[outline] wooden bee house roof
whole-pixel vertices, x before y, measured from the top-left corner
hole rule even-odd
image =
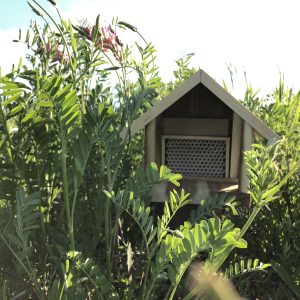
[[[228,107],[245,121],[261,136],[268,140],[275,139],[280,139],[279,135],[278,135],[246,108],[237,100],[204,71],[200,69],[188,79],[181,84],[167,96],[163,99],[155,104],[155,105],[131,124],[131,135],[134,135],[138,131],[142,129],[150,122],[181,98],[192,89],[201,83],[205,87],[221,100]]]

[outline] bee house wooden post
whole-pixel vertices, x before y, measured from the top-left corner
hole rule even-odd
[[[247,169],[243,159],[243,152],[250,149],[253,139],[253,133],[257,134],[268,140],[280,138],[277,134],[270,129],[208,75],[204,70],[200,70],[179,86],[166,97],[157,103],[143,115],[132,124],[131,131],[132,135],[141,129],[145,129],[145,163],[155,162],[159,165],[163,164],[169,167],[172,171],[183,174],[182,187],[192,194],[192,203],[196,203],[210,192],[247,192],[248,182]],[[153,193],[153,202],[161,202],[168,199],[168,184],[160,184],[155,187]]]

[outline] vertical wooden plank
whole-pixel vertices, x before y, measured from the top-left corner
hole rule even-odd
[[[156,132],[155,147],[154,145],[155,151],[155,162],[159,167],[162,163],[162,117],[160,114],[156,119]]]
[[[243,129],[243,151],[247,151],[251,149],[251,147],[253,140],[253,130],[251,126],[245,121],[244,120]],[[241,168],[240,185],[240,192],[247,193],[248,191],[249,183],[247,167],[244,158],[244,154],[243,156],[243,160]]]
[[[239,170],[241,161],[241,146],[242,132],[243,122],[240,116],[235,113],[233,113],[232,131],[231,144],[230,165],[230,178],[238,178],[239,174]]]
[[[156,138],[157,128],[157,122],[156,118],[149,123],[145,126],[145,164],[148,164],[152,162],[156,162],[156,144],[157,136]]]

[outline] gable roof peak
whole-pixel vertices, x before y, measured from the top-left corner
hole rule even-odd
[[[133,122],[131,126],[131,135],[134,135],[135,133],[143,128],[154,119],[169,107],[181,98],[193,88],[201,83],[204,86],[220,99],[221,101],[231,109],[252,127],[260,135],[268,140],[273,139],[280,139],[279,135],[269,128],[259,119],[245,107],[235,98],[203,70],[200,69],[169,93],[167,96],[157,103],[145,113]]]

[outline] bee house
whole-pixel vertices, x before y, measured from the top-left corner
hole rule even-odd
[[[167,165],[173,172],[183,174],[182,188],[191,193],[192,203],[196,203],[210,192],[247,192],[248,180],[247,169],[243,160],[243,152],[250,149],[253,139],[253,133],[257,134],[268,140],[280,138],[277,134],[270,129],[239,102],[206,73],[201,69],[180,85],[167,96],[156,104],[131,125],[131,135],[142,129],[145,129],[145,163],[155,162],[159,165]],[[162,183],[153,189],[153,202],[160,202],[168,199],[168,183]]]

